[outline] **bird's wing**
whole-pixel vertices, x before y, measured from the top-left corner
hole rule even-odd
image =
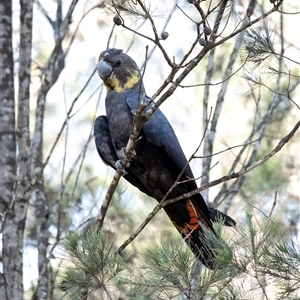
[[[116,171],[116,163],[118,159],[115,150],[111,141],[111,138],[109,130],[108,121],[106,116],[100,116],[95,119],[94,125],[94,138],[97,151],[103,162],[111,167]],[[126,173],[123,177],[134,186],[147,195],[151,196],[150,192],[147,189],[135,175],[130,173]]]
[[[115,164],[118,159],[113,146],[111,140],[107,118],[106,116],[101,116],[97,117],[94,123],[94,139],[97,151],[103,162],[107,165],[111,166],[112,168],[116,169]]]
[[[171,125],[165,116],[158,107],[152,115],[148,121],[144,124],[143,129],[145,136],[149,142],[163,148],[168,154],[180,170],[184,170],[185,175],[190,178],[194,178],[193,174],[189,165],[187,165],[187,160],[184,154],[180,144],[173,129]],[[133,115],[135,114],[138,106],[138,99],[137,94],[131,94],[126,98],[127,103],[130,108]],[[145,96],[143,101],[149,101],[149,97]],[[146,108],[149,109],[154,104],[152,103]]]

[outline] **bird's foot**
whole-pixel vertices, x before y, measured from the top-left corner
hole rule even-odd
[[[127,148],[124,147],[122,148],[118,151],[117,150],[117,155],[119,159],[123,159],[128,157],[127,156],[125,152],[125,149]],[[131,157],[135,157],[136,155],[136,151],[133,149],[131,153]]]
[[[136,155],[136,151],[134,150],[132,150],[131,155],[129,159],[128,159],[126,154],[125,153],[125,147],[124,147],[117,151],[117,155],[119,159],[119,160],[116,161],[115,165],[117,169],[121,170],[123,176],[129,173],[125,171],[125,169],[130,167],[130,158],[137,156]],[[124,161],[126,161],[126,165],[124,167]]]
[[[121,175],[124,176],[128,174],[128,172],[126,172],[125,168],[127,168],[131,165],[129,164],[131,163],[127,162],[125,167],[123,167],[122,160],[117,160],[115,164],[116,168],[121,171]]]

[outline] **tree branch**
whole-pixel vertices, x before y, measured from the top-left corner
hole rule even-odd
[[[239,172],[224,176],[216,180],[212,181],[201,187],[190,192],[174,198],[165,200],[156,205],[152,211],[136,230],[118,249],[118,253],[120,253],[135,239],[151,220],[158,212],[159,210],[168,205],[183,199],[189,198],[196,194],[206,189],[219,184],[223,182],[228,181],[235,178],[238,178],[254,169],[268,160],[281,150],[283,146],[289,142],[299,128],[300,126],[300,121],[298,121],[291,131],[282,139],[280,141],[276,147],[261,159],[255,163],[248,167],[243,168]]]

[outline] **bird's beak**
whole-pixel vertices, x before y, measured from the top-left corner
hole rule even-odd
[[[103,60],[104,59],[101,59],[98,64],[98,73],[101,79],[105,81],[111,74],[113,70],[111,65]]]

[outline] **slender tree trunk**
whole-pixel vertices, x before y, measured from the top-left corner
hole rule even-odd
[[[1,275],[0,296],[1,299],[23,299],[23,253],[24,233],[28,202],[31,194],[30,167],[29,105],[30,70],[31,60],[32,11],[32,0],[20,0],[21,9],[20,18],[20,44],[21,44],[19,60],[19,84],[17,130],[15,116],[14,65],[12,43],[12,11],[11,0],[0,4],[0,16],[1,20],[0,27],[1,51],[0,68],[5,71],[1,73],[1,94],[0,117],[1,143],[0,145],[1,153],[0,192],[0,199],[1,211],[3,212],[2,219],[3,274]],[[18,159],[15,158],[18,152]]]
[[[33,173],[35,180],[35,204],[37,223],[36,227],[38,240],[38,264],[39,278],[36,293],[36,299],[47,299],[48,289],[48,271],[47,264],[48,260],[47,256],[48,242],[48,224],[49,210],[45,198],[44,176],[43,171],[44,167],[43,162],[43,137],[44,113],[46,102],[46,97],[44,93],[40,93],[37,104],[35,132],[33,143]]]
[[[0,4],[0,37],[1,45],[0,49],[1,53],[0,58],[1,97],[0,110],[0,162],[1,166],[0,175],[0,201],[2,216],[2,254],[3,274],[1,274],[0,299],[23,299],[22,264],[22,248],[20,248],[20,239],[22,233],[18,226],[18,216],[14,209],[16,174],[16,142],[15,119],[14,82],[14,67],[12,45],[12,5],[11,1],[2,1]]]
[[[20,233],[19,240],[19,248],[21,253],[23,254],[24,240],[24,233],[27,213],[29,200],[32,192],[31,185],[31,167],[30,163],[31,159],[30,144],[29,118],[30,114],[30,95],[31,61],[32,37],[33,0],[20,0],[20,44],[21,46],[19,52],[19,72],[18,76],[19,82],[18,97],[17,140],[18,149],[17,170],[16,201],[14,209],[18,218],[17,222]]]
[[[36,116],[34,135],[31,148],[32,158],[31,164],[32,168],[32,174],[34,185],[35,206],[37,222],[38,260],[38,265],[39,277],[37,287],[33,298],[41,300],[48,299],[48,283],[49,273],[47,265],[48,261],[47,252],[49,244],[49,208],[46,202],[44,179],[44,171],[45,165],[43,159],[43,139],[44,117],[44,113],[46,106],[47,94],[57,80],[64,67],[64,62],[65,54],[62,49],[62,42],[68,30],[72,17],[73,12],[79,0],[72,0],[67,13],[64,19],[62,17],[62,1],[58,0],[57,3],[56,20],[51,22],[54,32],[55,40],[56,44],[46,66],[44,76],[37,101]]]

